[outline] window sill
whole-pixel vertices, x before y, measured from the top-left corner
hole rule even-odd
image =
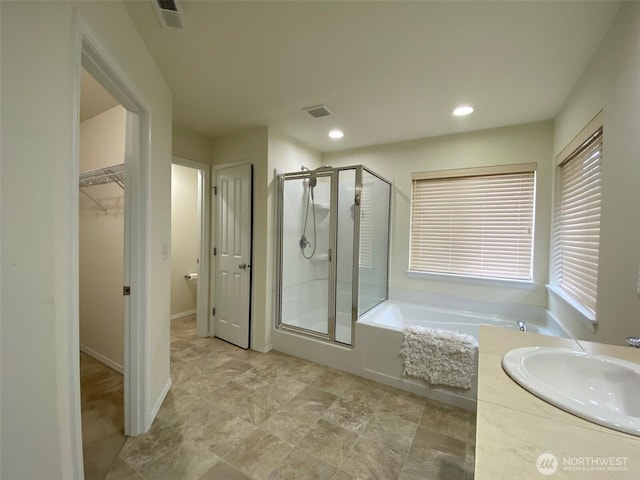
[[[594,326],[598,323],[595,315],[589,310],[581,304],[564,292],[562,289],[555,285],[547,284],[546,288],[565,303],[573,309],[578,313],[581,320],[585,323],[590,326]]]
[[[531,281],[495,278],[477,277],[459,275],[428,272],[407,271],[405,275],[409,278],[424,280],[432,280],[459,283],[465,283],[477,285],[494,286],[509,288],[534,289],[539,285],[535,282]]]

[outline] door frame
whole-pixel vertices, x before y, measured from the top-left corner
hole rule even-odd
[[[253,269],[254,261],[253,257],[255,237],[254,226],[255,199],[254,188],[255,161],[247,161],[229,162],[212,165],[210,193],[217,185],[217,181],[218,171],[227,168],[248,165],[252,166],[251,193],[251,223],[250,227],[251,247],[250,263],[252,266],[251,271],[250,287],[249,332],[249,350],[254,345],[253,316],[255,311],[254,298],[256,276]],[[219,268],[218,263],[218,258],[214,253],[217,237],[217,217],[218,199],[217,195],[211,195],[211,208],[210,212],[211,224],[211,242],[209,250],[209,257],[211,261],[209,292],[210,290],[210,302],[207,316],[209,328],[208,336],[215,337],[215,317],[213,314],[213,308],[215,308],[216,296],[216,285],[215,279]]]
[[[210,264],[208,255],[211,235],[210,216],[211,194],[211,166],[207,164],[183,158],[184,157],[172,156],[172,163],[197,170],[199,174],[198,183],[198,226],[200,242],[199,254],[199,261],[197,267],[198,278],[196,288],[197,295],[196,310],[196,329],[198,337],[205,337],[209,335],[209,306],[210,302],[209,295],[209,276]]]
[[[72,79],[73,99],[73,121],[72,157],[69,170],[70,185],[77,185],[79,176],[80,103],[81,67],[86,70],[127,110],[126,121],[125,165],[126,185],[125,192],[124,285],[132,285],[131,296],[125,297],[124,328],[124,430],[126,435],[133,436],[146,432],[151,424],[150,388],[149,309],[150,305],[149,282],[150,274],[149,235],[149,197],[148,193],[151,131],[151,118],[149,104],[102,44],[78,13],[76,24]],[[77,472],[77,478],[82,478],[83,465],[80,391],[79,332],[79,215],[73,215],[71,224],[73,241],[69,247],[73,263],[71,284],[72,312],[68,358],[70,397],[70,425],[72,444],[73,469]],[[74,211],[79,211],[79,188],[73,188],[71,194]]]

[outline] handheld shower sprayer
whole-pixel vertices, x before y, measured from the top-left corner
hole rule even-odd
[[[299,246],[302,252],[302,255],[307,259],[311,259],[314,255],[316,251],[317,234],[316,213],[316,208],[314,194],[315,188],[318,182],[316,172],[321,172],[322,170],[333,169],[329,166],[323,166],[314,170],[310,170],[303,166],[300,170],[309,172],[309,176],[303,180],[303,184],[306,189],[306,195],[307,199],[306,204],[303,231],[299,241]],[[309,241],[306,235],[309,218],[309,211],[311,211],[313,226],[313,242]],[[311,251],[309,255],[305,252],[306,247],[311,247]]]
[[[312,175],[309,179],[309,186],[311,198],[313,201],[314,197],[314,191],[317,184],[317,178],[312,173]]]

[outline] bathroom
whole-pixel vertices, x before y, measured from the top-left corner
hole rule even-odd
[[[628,226],[622,213],[639,202],[631,172],[636,170],[629,155],[630,139],[624,133],[626,107],[604,86],[610,74],[607,53],[625,44],[619,37],[609,37],[595,57],[591,66],[562,109],[550,120],[375,146],[340,150],[339,144],[324,154],[290,138],[276,128],[254,128],[212,139],[213,157],[218,163],[228,163],[243,158],[254,158],[256,187],[268,203],[256,202],[254,215],[259,231],[255,233],[254,258],[267,269],[266,278],[255,277],[253,348],[260,351],[273,349],[311,360],[468,409],[476,408],[476,391],[469,395],[427,389],[410,381],[398,381],[398,347],[386,354],[378,345],[389,343],[389,333],[357,323],[353,348],[278,327],[281,290],[278,285],[282,258],[303,257],[299,242],[313,234],[310,223],[304,228],[310,189],[302,183],[296,194],[298,224],[292,229],[290,241],[282,251],[278,239],[280,193],[278,175],[309,170],[320,172],[362,165],[391,184],[390,237],[388,286],[389,298],[415,304],[426,303],[436,307],[501,315],[524,320],[531,332],[537,326],[550,326],[561,343],[565,337],[625,346],[625,336],[637,335],[640,310],[637,294],[638,226],[635,221]],[[412,173],[518,164],[535,164],[535,196],[532,269],[531,282],[503,282],[422,276],[408,272],[409,258]],[[555,157],[601,110],[608,112],[603,123],[612,125],[606,135],[614,145],[605,148],[612,154],[625,156],[625,160],[608,167],[609,182],[603,184],[603,231],[628,231],[629,236],[602,233],[600,249],[601,267],[599,272],[598,325],[594,325],[547,288],[549,281],[554,183]],[[616,70],[626,82],[625,93],[637,99],[632,79]],[[326,292],[315,287],[310,298],[325,305]],[[318,187],[318,204],[327,204],[328,187]],[[187,140],[186,132],[174,132],[174,140]],[[327,214],[317,208],[318,223],[327,220]],[[316,271],[320,267],[308,258],[306,266]],[[368,343],[375,351],[375,355],[368,355],[364,349]],[[330,273],[324,272],[314,278],[324,281]],[[615,288],[623,277],[626,288]],[[394,343],[400,334],[392,332]]]
[[[141,362],[138,434],[147,430],[171,387],[170,353],[170,168],[172,155],[211,165],[252,163],[254,188],[251,318],[251,353],[282,350],[328,362],[351,362],[374,327],[356,324],[352,348],[277,328],[279,295],[278,175],[330,166],[335,169],[361,165],[390,183],[388,293],[390,300],[477,312],[486,311],[524,320],[528,327],[558,322],[562,336],[545,336],[560,346],[576,340],[624,347],[625,337],[640,335],[640,303],[638,295],[640,174],[637,164],[637,113],[640,100],[638,4],[634,2],[414,3],[379,2],[385,12],[360,16],[351,2],[335,3],[333,12],[320,2],[257,4],[183,2],[192,29],[181,33],[161,29],[149,2],[21,5],[2,2],[3,72],[3,147],[15,155],[3,155],[3,279],[3,360],[21,367],[3,377],[3,428],[13,440],[3,443],[3,458],[24,458],[24,452],[40,451],[48,454],[12,465],[3,461],[3,471],[20,478],[72,478],[82,460],[78,453],[77,378],[77,255],[73,235],[78,226],[71,191],[77,191],[71,110],[77,99],[72,72],[79,70],[80,37],[67,34],[80,14],[87,41],[106,51],[105,57],[145,101],[141,105],[153,113],[153,135],[146,135],[147,161],[140,167],[142,248],[138,256],[142,283],[131,300],[142,322],[130,331],[145,334]],[[536,163],[532,278],[527,286],[416,275],[409,271],[412,174],[446,170]],[[556,157],[601,111],[603,115],[605,153],[596,324],[547,288],[549,280]],[[540,455],[560,431],[569,432],[563,444],[604,434],[601,453],[614,455],[621,437],[591,430],[558,416],[562,429],[522,422],[508,414],[522,407],[536,421],[554,413],[513,390],[500,413],[477,414],[497,428],[479,433],[479,438],[513,440],[518,436],[497,429],[501,425],[525,425],[547,439],[539,442],[521,430],[516,431]],[[212,49],[211,63],[176,47],[196,31],[197,20],[208,18],[206,45]],[[396,384],[385,369],[393,363],[375,356],[364,374]],[[322,120],[307,118],[301,107],[322,102],[336,111]],[[505,352],[496,346],[483,352],[483,332],[480,328],[480,357],[493,359],[493,373],[500,373],[498,360]],[[251,118],[239,119],[227,106],[264,107]],[[477,107],[470,117],[452,118],[452,109],[464,101]],[[526,336],[516,329],[502,329],[503,341],[513,347]],[[478,385],[476,407],[496,403],[489,390]],[[483,83],[492,94],[477,100],[463,90]],[[366,114],[356,123],[346,122],[349,105],[362,107]],[[210,95],[232,84],[242,90],[234,103],[231,95]],[[259,87],[278,98],[268,105],[255,101]],[[334,126],[344,128],[345,138],[335,141],[325,137]],[[428,70],[415,67],[427,53],[438,66]],[[167,57],[178,54],[181,67],[166,73]],[[305,94],[303,87],[325,82],[332,87]],[[230,15],[199,15],[205,8],[220,8]],[[447,400],[468,409],[474,407],[467,397]],[[500,466],[509,454],[508,446],[493,457]],[[300,241],[305,229],[298,231],[291,252],[300,253]],[[299,42],[282,39],[290,31],[301,32]],[[528,100],[526,115],[511,109]],[[375,46],[363,44],[373,26]],[[227,129],[215,123],[211,116],[228,120]],[[394,136],[400,126],[409,127],[402,136]],[[319,353],[329,345],[336,356]],[[394,55],[391,47],[401,48],[406,55]],[[431,75],[441,79],[438,85],[430,85]],[[419,10],[437,7],[439,15]],[[315,131],[309,135],[287,125]],[[297,16],[288,15],[284,8],[295,8]],[[202,94],[190,82],[201,82]],[[295,17],[295,30],[286,23]]]
[[[552,123],[541,123],[494,129],[323,155],[322,162],[338,169],[361,164],[385,180],[390,197],[380,191],[375,194],[375,225],[384,229],[372,243],[376,247],[375,257],[386,264],[387,234],[389,241],[389,274],[381,277],[379,299],[373,303],[359,306],[359,314],[366,318],[356,323],[354,348],[348,348],[353,340],[335,337],[339,343],[328,346],[325,339],[299,335],[287,328],[296,316],[291,310],[291,289],[284,288],[282,292],[283,311],[276,315],[276,327],[272,334],[273,349],[295,355],[469,409],[475,409],[475,387],[466,393],[432,388],[403,377],[399,354],[403,327],[402,323],[391,329],[377,327],[366,320],[383,306],[379,306],[367,315],[367,311],[387,298],[385,282],[389,284],[388,297],[405,305],[418,305],[463,312],[474,312],[479,316],[501,316],[505,318],[525,320],[530,329],[550,327],[556,335],[570,336],[547,313],[545,307],[549,257],[547,252],[551,226],[552,170]],[[527,282],[426,274],[408,271],[412,183],[411,174],[428,168],[438,171],[513,164],[515,159],[525,165],[536,163],[534,257],[532,280]],[[313,208],[306,215],[307,205],[313,205],[307,180],[293,178],[282,181],[285,210],[283,214],[283,241],[288,241],[281,256],[283,281],[287,282],[288,268],[321,270],[327,272],[326,261],[307,257],[313,248],[294,249],[304,231],[304,220],[307,218],[306,237],[313,237]],[[351,252],[352,234],[347,239],[338,236],[337,252],[337,297],[344,296],[344,265],[352,265],[352,255],[341,263],[342,248]],[[348,221],[353,225],[349,209],[353,202],[353,188],[347,194],[343,181],[337,180],[339,187],[337,222]],[[318,251],[326,254],[328,243],[321,236],[328,236],[327,215],[316,207],[316,220],[318,224]],[[329,203],[329,191],[318,183],[315,203],[324,205]],[[336,298],[337,316],[346,311],[351,318],[351,283],[349,283],[346,310]],[[309,288],[313,301],[327,303],[326,289]],[[350,197],[349,206],[341,207],[342,197]],[[366,219],[366,205],[361,201],[360,210]],[[304,307],[309,306],[309,299],[298,298]],[[418,317],[429,317],[429,311],[417,313]],[[323,166],[317,175],[331,171]],[[336,170],[341,176],[353,170]],[[383,228],[390,217],[390,230]],[[359,271],[364,271],[361,254]],[[391,210],[384,208],[390,199]],[[373,176],[363,168],[364,175]],[[493,319],[481,323],[495,323]],[[424,158],[432,159],[427,165]]]

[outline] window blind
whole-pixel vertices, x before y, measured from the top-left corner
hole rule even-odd
[[[558,166],[553,225],[552,246],[551,284],[587,309],[595,320],[600,238],[602,149],[602,127]]]
[[[485,175],[475,175],[467,169],[461,177],[451,176],[446,178],[419,174],[414,175],[411,204],[410,251],[410,271],[428,272],[480,277],[525,280],[532,280],[533,223],[535,192],[535,163],[519,167],[528,171],[513,172],[514,168],[504,169],[510,173],[500,173]]]
[[[359,258],[359,265],[362,267],[373,267],[373,229],[374,207],[374,190],[375,186],[373,182],[363,182],[362,187],[360,201],[360,235]]]

